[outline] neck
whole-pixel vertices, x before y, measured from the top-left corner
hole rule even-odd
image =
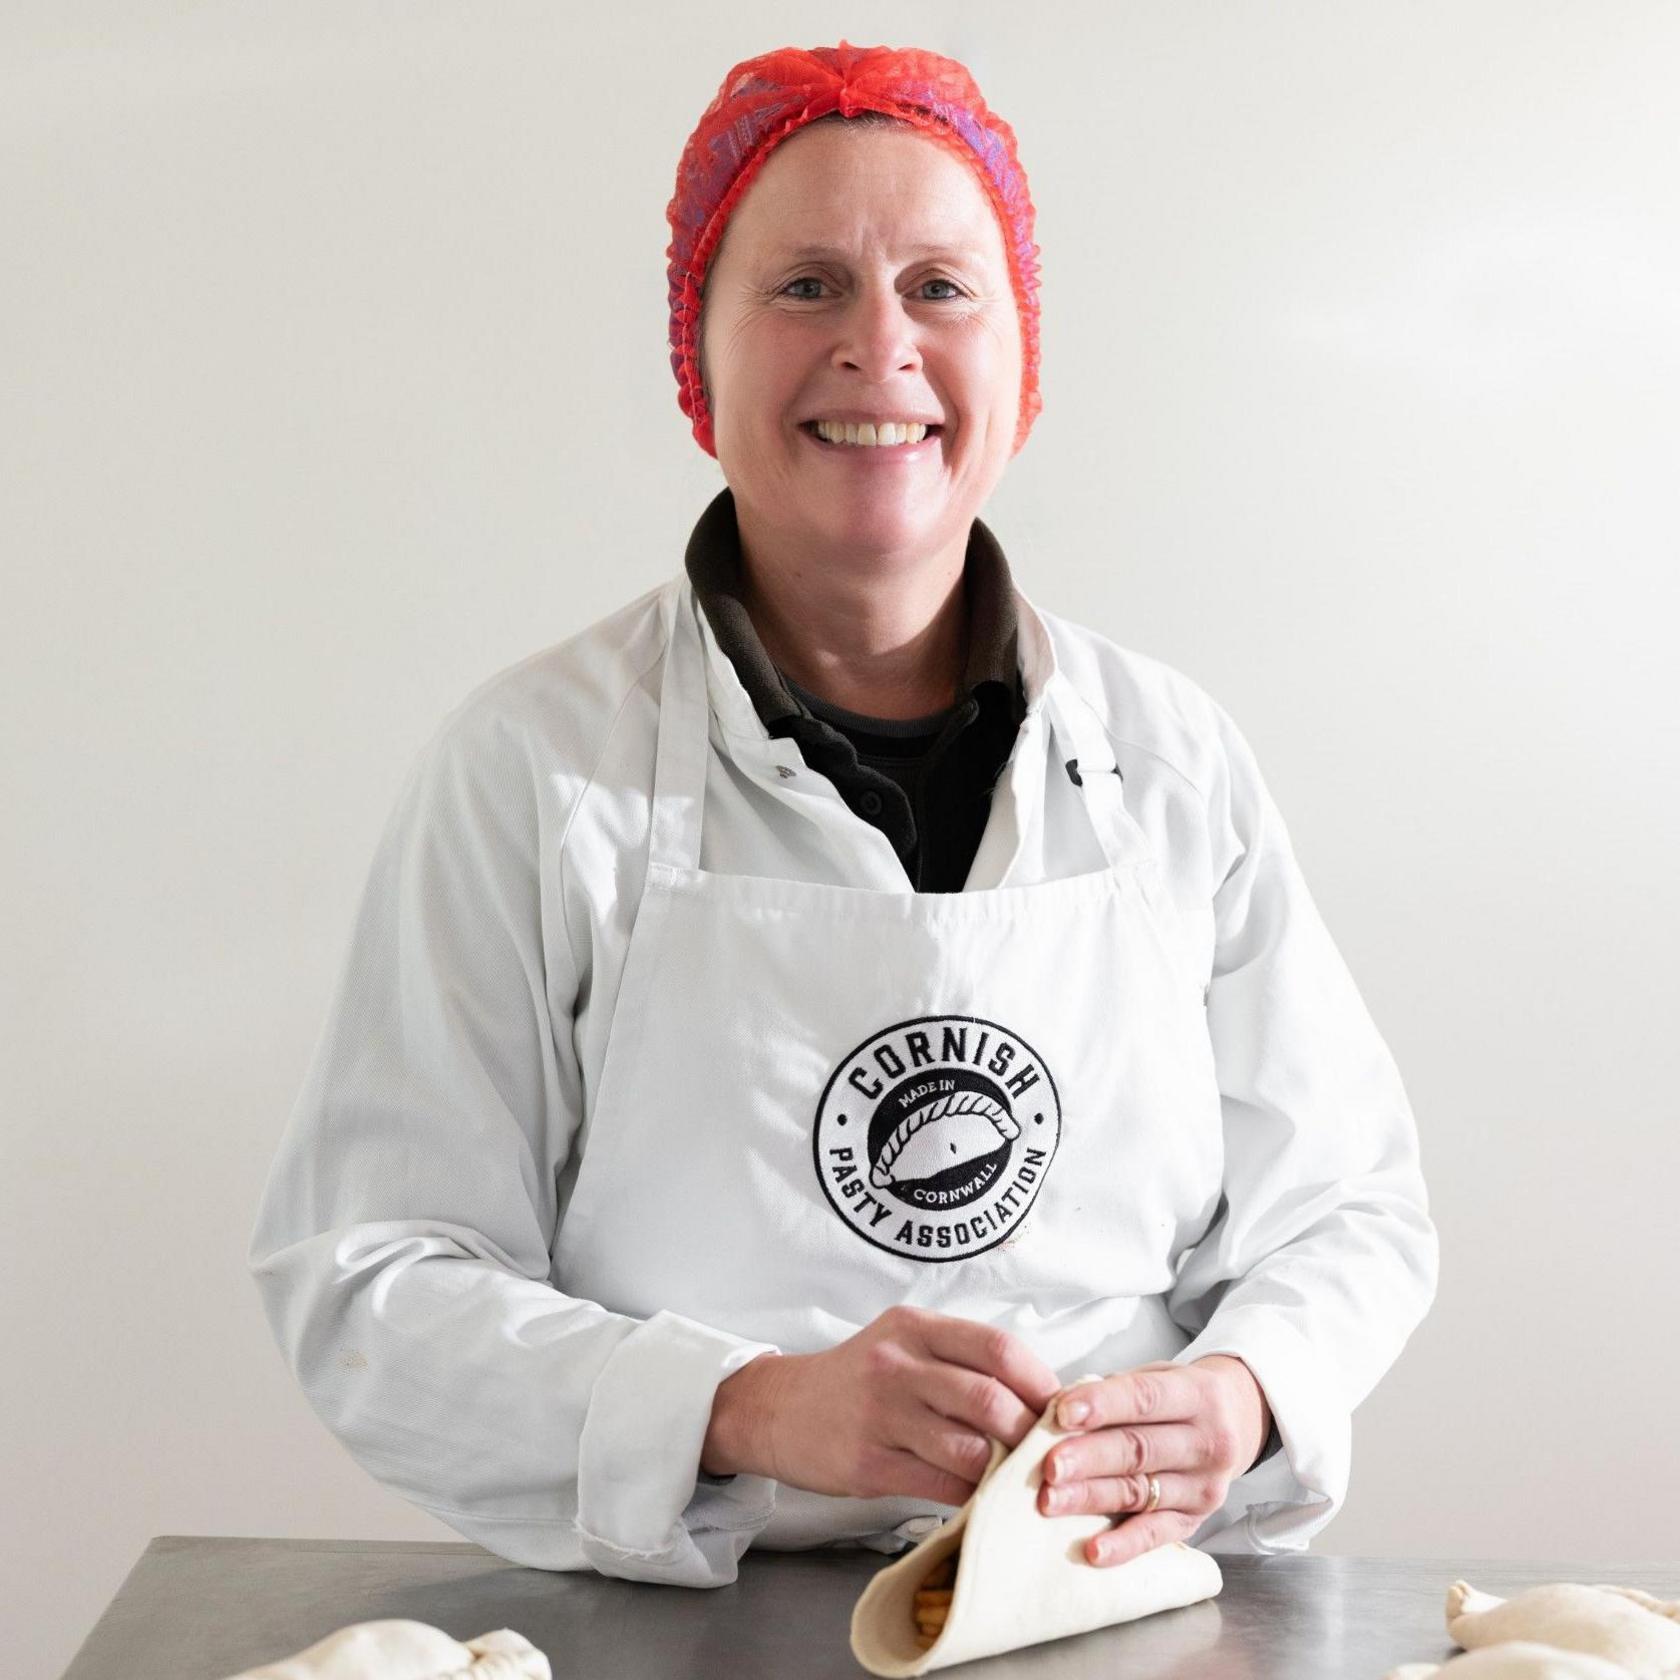
[[[751,529],[745,511],[737,504],[744,602],[765,650],[780,669],[807,691],[842,709],[881,719],[915,719],[946,710],[960,697],[968,650],[968,613],[963,579],[967,548],[966,536],[923,561],[902,567],[887,556],[868,565],[815,560],[808,549],[786,553]]]

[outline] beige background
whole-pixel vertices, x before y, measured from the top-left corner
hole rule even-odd
[[[986,512],[1034,599],[1189,672],[1230,709],[1255,745],[1323,912],[1409,1082],[1445,1252],[1439,1304],[1357,1420],[1354,1486],[1322,1552],[1674,1561],[1680,1594],[1676,1046],[1676,446],[1680,441],[1680,9],[1659,3],[1180,4],[660,7],[8,3],[0,13],[0,451],[3,1065],[0,1651],[18,1680],[57,1673],[155,1533],[449,1537],[365,1476],[314,1419],[271,1345],[243,1259],[258,1191],[320,1025],[375,840],[412,753],[471,686],[668,577],[720,471],[689,439],[667,363],[663,218],[682,141],[731,63],[778,44],[912,42],[961,58],[1019,132],[1044,246],[1044,415]]]

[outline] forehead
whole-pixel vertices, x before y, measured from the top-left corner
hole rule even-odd
[[[844,255],[879,242],[907,260],[928,254],[989,262],[1002,259],[1001,235],[991,205],[973,170],[942,145],[909,129],[823,123],[798,132],[775,148],[730,217],[729,234],[759,254],[804,261]]]

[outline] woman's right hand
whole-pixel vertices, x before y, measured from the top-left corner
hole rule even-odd
[[[721,1383],[701,1467],[761,1474],[818,1493],[863,1498],[902,1496],[959,1506],[968,1501],[989,1463],[992,1437],[1011,1448],[1022,1440],[1062,1388],[1056,1374],[1022,1339],[998,1327],[909,1306],[893,1306],[848,1340],[818,1354],[760,1356]],[[723,1439],[740,1443],[725,1457],[718,1447]],[[726,1424],[719,1413],[731,1406],[740,1408]]]

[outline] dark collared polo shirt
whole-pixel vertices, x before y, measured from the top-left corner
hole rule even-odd
[[[1010,570],[996,538],[977,517],[971,526],[963,577],[970,635],[960,700],[948,711],[915,720],[872,719],[836,707],[792,683],[769,658],[744,602],[741,549],[732,492],[725,487],[701,514],[686,548],[686,569],[711,628],[772,738],[793,737],[810,767],[829,777],[850,808],[887,835],[916,891],[961,891],[988,819],[992,790],[1010,755],[1026,708],[1017,657],[1018,618]]]

